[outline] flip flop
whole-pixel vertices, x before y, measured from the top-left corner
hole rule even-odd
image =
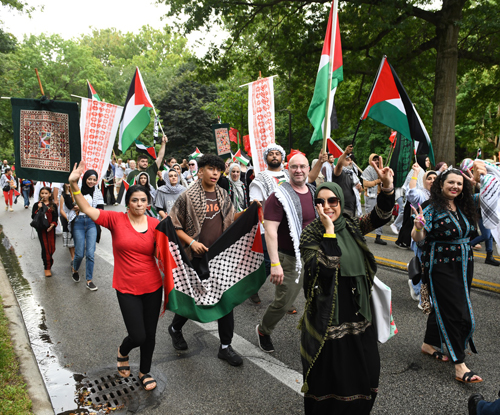
[[[139,375],[139,379],[143,387],[146,391],[151,391],[155,389],[156,388],[156,384],[154,388],[150,389],[146,389],[146,386],[153,383],[157,383],[155,379],[149,374],[145,374],[142,377],[140,376]],[[147,378],[152,379],[145,382],[144,383],[144,379],[149,379]]]
[[[434,353],[430,354],[423,350],[421,350],[422,353],[429,356],[433,357],[437,360],[443,362],[448,362],[449,360],[443,353],[439,351],[435,351]],[[444,359],[446,358],[447,360]]]
[[[463,378],[455,377],[455,381],[456,380],[460,382],[469,384],[470,383],[478,383],[483,382],[483,379],[470,380],[475,376],[478,376],[475,372],[471,371],[464,373]]]
[[[125,372],[130,371],[130,366],[117,366],[117,369],[120,375],[121,376],[125,378],[129,377],[130,376],[130,372],[127,376],[125,373]],[[128,356],[126,357],[117,357],[117,362],[127,362],[129,361],[129,357]]]

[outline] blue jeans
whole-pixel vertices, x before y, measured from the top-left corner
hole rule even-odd
[[[395,201],[397,202],[399,207],[398,214],[398,215],[395,221],[394,220],[394,224],[398,230],[398,232],[401,228],[403,223],[404,201],[404,200],[403,196],[401,196]]]
[[[484,227],[482,217],[478,222],[479,227],[482,234],[478,236],[473,240],[470,243],[471,246],[474,246],[479,243],[483,241],[485,241],[486,252],[492,252],[493,250],[493,238],[490,230]]]
[[[497,400],[493,402],[481,401],[478,403],[477,408],[477,414],[480,415],[494,415],[499,413],[500,409],[500,399],[497,399]]]
[[[30,190],[28,189],[24,189],[23,188],[22,193],[24,200],[24,206],[29,206],[29,194]]]
[[[74,271],[78,271],[85,253],[86,265],[86,280],[88,281],[92,280],[94,265],[94,253],[96,248],[97,230],[95,223],[86,215],[79,215],[72,223],[72,230],[75,248],[75,254],[73,264]]]

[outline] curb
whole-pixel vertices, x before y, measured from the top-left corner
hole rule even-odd
[[[27,386],[27,391],[29,396],[32,401],[32,410],[34,414],[41,415],[53,415],[54,411],[35,357],[32,351],[30,342],[21,311],[2,262],[0,260],[0,291],[3,300],[4,312],[10,323],[9,331],[13,344],[15,353],[19,361],[21,373]]]

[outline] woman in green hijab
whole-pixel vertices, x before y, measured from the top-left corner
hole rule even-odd
[[[344,195],[339,185],[329,182],[321,184],[315,192],[315,203],[319,217],[302,231],[300,246],[305,265],[304,288],[306,304],[301,323],[301,351],[304,379],[304,391],[305,414],[366,414],[370,412],[377,394],[380,369],[376,330],[372,324],[372,310],[370,304],[371,289],[376,270],[376,263],[373,255],[367,247],[364,235],[389,222],[394,205],[393,172],[389,167],[381,168],[372,163],[382,182],[382,190],[377,198],[377,206],[369,213],[356,220],[344,213]]]

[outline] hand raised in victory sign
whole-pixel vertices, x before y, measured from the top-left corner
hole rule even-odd
[[[394,174],[393,170],[389,167],[388,166],[380,168],[376,162],[372,161],[371,164],[374,169],[381,180],[382,182],[382,187],[387,189],[392,188],[393,188],[393,178]]]
[[[73,170],[70,175],[68,180],[71,184],[71,182],[75,182],[76,183],[84,173],[85,171],[85,161],[82,160],[78,165],[75,163]]]
[[[419,208],[418,212],[415,208],[416,207],[411,206],[412,212],[415,216],[414,223],[415,228],[419,231],[423,230],[426,223],[426,221],[423,215],[422,207],[421,207],[419,203],[418,209]]]

